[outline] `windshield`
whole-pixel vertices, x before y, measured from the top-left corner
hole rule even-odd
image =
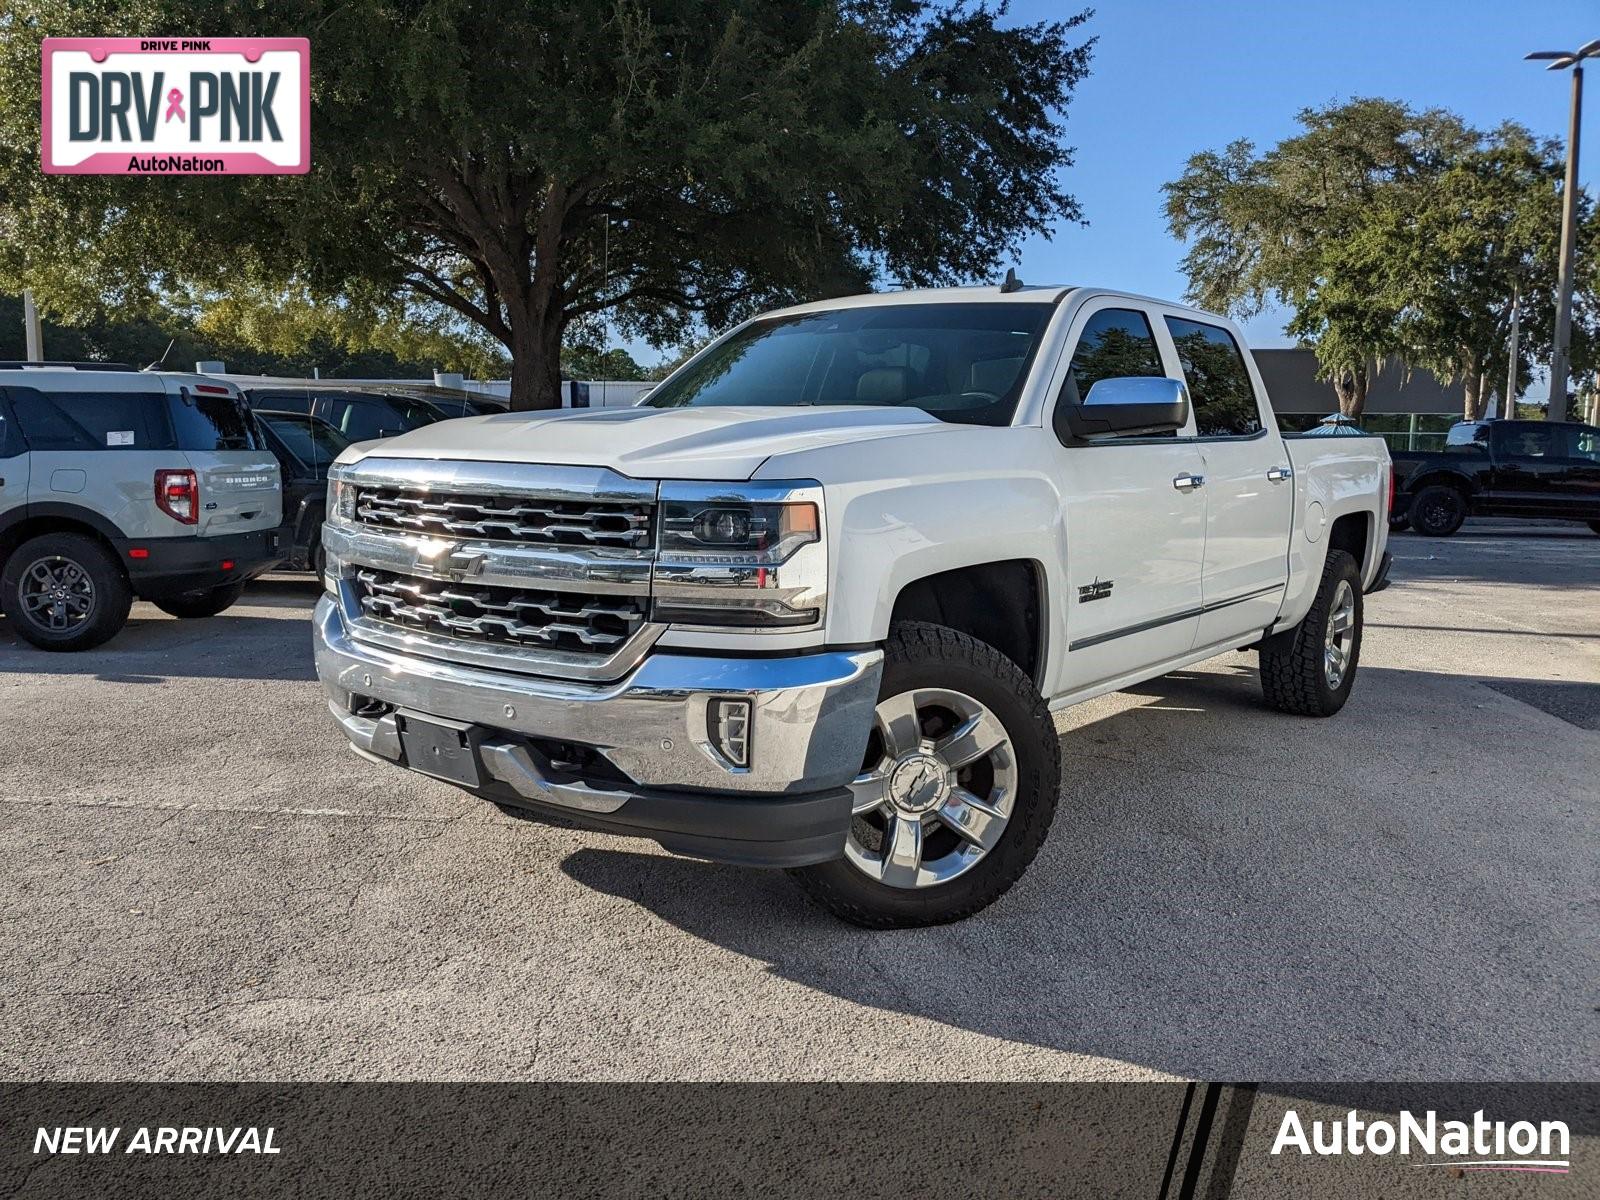
[[[258,418],[268,425],[297,459],[307,466],[318,467],[332,462],[350,443],[340,432],[325,422],[315,418],[286,414],[258,414]]]
[[[756,321],[716,346],[659,387],[643,403],[647,407],[861,405],[913,408],[954,423],[1001,425],[1010,423],[1031,360],[1054,306],[1046,302],[886,304]]]

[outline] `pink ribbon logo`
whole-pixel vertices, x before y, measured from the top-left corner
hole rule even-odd
[[[179,88],[173,88],[168,95],[169,105],[165,114],[164,123],[169,122],[175,117],[181,121],[187,120],[182,106],[183,94]]]

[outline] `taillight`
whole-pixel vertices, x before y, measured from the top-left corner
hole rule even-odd
[[[158,508],[181,523],[191,525],[198,524],[199,504],[198,485],[195,472],[191,470],[162,469],[155,472],[154,482],[155,500]]]
[[[1386,516],[1393,513],[1397,487],[1396,474],[1391,463],[1388,475],[1388,483]]]

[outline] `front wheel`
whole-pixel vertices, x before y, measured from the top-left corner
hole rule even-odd
[[[1059,782],[1059,743],[1048,711],[1031,680],[1010,660],[983,642],[942,626],[907,621],[891,629],[877,708],[861,772],[853,783],[854,813],[843,859],[790,872],[812,898],[835,915],[860,926],[882,929],[940,924],[969,917],[995,901],[1021,876],[1041,847],[1055,812]]]
[[[1337,713],[1349,698],[1358,666],[1362,638],[1363,608],[1360,573],[1353,557],[1345,551],[1329,549],[1318,591],[1309,612],[1296,627],[1265,639],[1260,646],[1260,676],[1265,700],[1274,709],[1299,715],[1325,717]]]
[[[240,599],[245,589],[245,583],[241,582],[203,589],[154,600],[156,607],[172,616],[180,618],[203,618],[217,615],[230,607]]]

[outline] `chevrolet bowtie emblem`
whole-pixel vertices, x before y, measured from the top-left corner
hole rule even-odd
[[[416,560],[418,568],[435,576],[451,580],[461,580],[481,573],[486,559],[485,552],[466,549],[458,542],[424,539],[417,545]]]

